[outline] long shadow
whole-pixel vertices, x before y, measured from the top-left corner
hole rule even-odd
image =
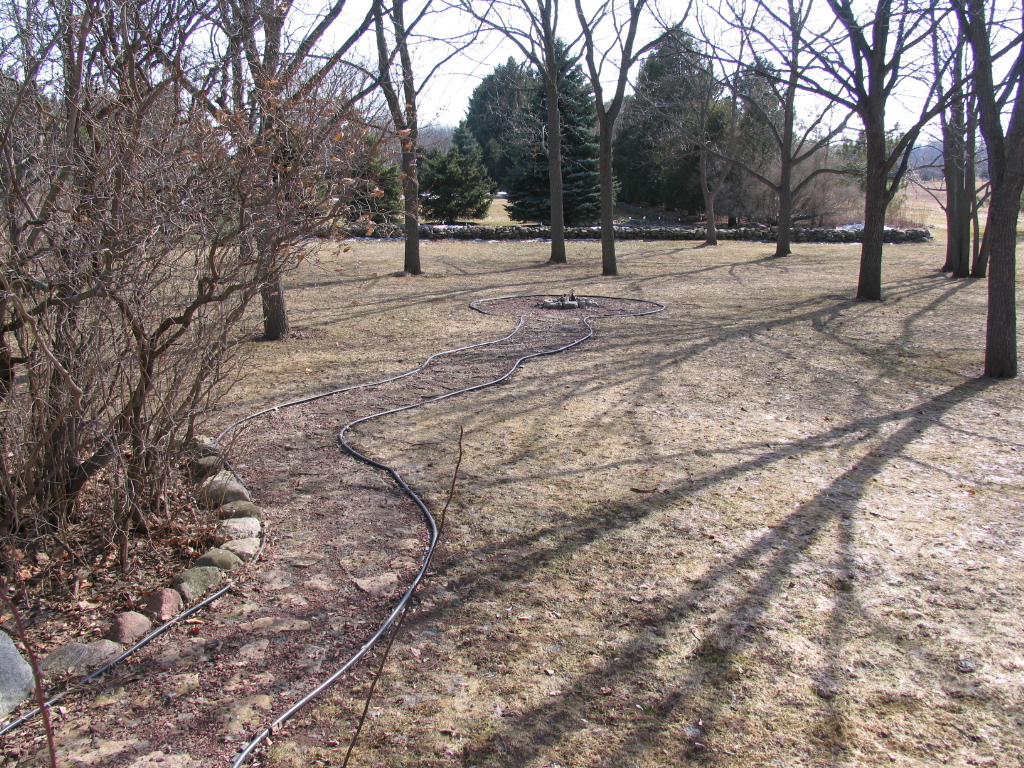
[[[717,686],[705,673],[710,669],[719,669],[761,636],[759,622],[792,574],[794,563],[825,534],[827,526],[838,521],[841,530],[853,526],[857,516],[857,503],[869,481],[883,470],[890,460],[904,451],[932,423],[913,409],[887,415],[884,421],[908,421],[856,464],[736,556],[710,570],[689,589],[676,595],[667,609],[638,610],[631,623],[645,628],[617,650],[615,659],[575,679],[558,698],[510,718],[484,744],[471,747],[464,755],[465,764],[521,766],[583,727],[578,714],[596,699],[601,688],[650,673],[665,650],[646,641],[646,632],[652,628],[660,636],[687,622],[700,625],[699,606],[704,593],[740,570],[760,570],[760,577],[706,628],[692,654],[699,661],[698,668],[675,684],[676,694],[661,702],[627,741],[650,743],[670,724],[674,711],[708,685],[713,689],[702,711],[704,746],[715,746],[717,715],[729,702],[728,686]],[[505,547],[509,555],[516,555],[516,562],[492,574],[502,581],[519,579],[556,556],[630,526],[657,509],[678,501],[678,494],[667,494],[655,504],[622,505],[594,519],[588,526],[567,531],[561,548],[530,556],[538,535],[522,537]],[[839,606],[831,628],[831,660],[821,672],[822,679],[841,686],[842,670],[838,663],[849,613],[861,611],[852,592],[849,600]],[[973,380],[964,383],[926,402],[932,414],[943,414],[993,385],[991,380]],[[838,538],[845,569],[852,573],[854,540],[846,531]],[[462,597],[476,597],[475,574],[466,574],[452,588]],[[601,764],[623,765],[629,748],[612,748]],[[699,483],[706,486],[744,470],[733,468]],[[748,466],[761,466],[774,459],[767,454]],[[416,623],[437,619],[428,613],[419,616]],[[843,752],[842,742],[833,745],[837,759]]]

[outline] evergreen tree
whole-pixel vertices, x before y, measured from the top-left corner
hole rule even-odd
[[[462,218],[480,218],[487,213],[494,191],[494,184],[483,163],[479,146],[464,122],[459,125],[452,138],[453,144],[449,151],[433,150],[425,156],[420,171],[421,191],[423,195],[422,207],[426,217],[450,223]]]
[[[592,87],[581,67],[566,67],[560,81],[559,106],[561,114],[562,160],[565,224],[571,226],[593,224],[600,218],[600,183],[598,169],[598,144],[594,126],[595,116]],[[542,141],[520,142],[514,148],[514,175],[509,187],[509,214],[514,220],[550,223],[550,191],[547,155]],[[541,76],[535,73],[532,78],[533,93],[522,122],[535,128],[524,132],[526,136],[542,137],[547,118],[545,93]],[[560,43],[558,52],[562,61],[567,63],[565,46]]]
[[[620,199],[630,203],[665,207],[694,213],[703,206],[696,145],[682,136],[676,128],[691,110],[691,104],[695,97],[689,84],[700,78],[694,74],[702,70],[701,56],[690,35],[668,35],[644,61],[639,71],[635,93],[624,106],[614,146],[614,168],[620,187]]]
[[[509,58],[505,64],[499,65],[472,92],[466,118],[466,126],[481,149],[483,162],[490,176],[501,189],[506,189],[514,176],[512,148],[521,143],[524,126],[523,121],[532,89],[537,87],[526,67]]]

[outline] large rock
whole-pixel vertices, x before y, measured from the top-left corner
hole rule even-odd
[[[261,544],[261,539],[256,537],[249,538],[237,539],[225,542],[222,546],[222,548],[231,552],[237,556],[242,560],[247,562],[253,559],[259,551]]]
[[[223,570],[230,571],[242,566],[243,562],[236,554],[226,549],[214,548],[205,553],[195,562],[195,566],[210,566]]]
[[[224,466],[224,458],[218,455],[212,455],[208,456],[199,456],[192,459],[189,463],[190,470],[196,479],[203,479],[216,474],[222,470]]]
[[[236,501],[220,506],[216,511],[219,519],[225,519],[245,517],[252,517],[262,521],[264,513],[263,509],[257,505],[249,501]]]
[[[147,634],[152,626],[151,620],[140,612],[128,611],[117,615],[114,620],[107,636],[109,640],[125,645],[132,645]]]
[[[22,702],[31,695],[34,684],[31,666],[21,655],[11,638],[5,633],[0,630],[0,718],[4,717]]]
[[[259,537],[261,530],[261,522],[255,518],[246,517],[244,518],[233,518],[222,521],[218,526],[213,537],[214,543],[219,546],[229,541],[238,539]]]
[[[155,592],[148,600],[144,608],[145,613],[160,622],[165,622],[175,617],[183,609],[182,595],[174,589],[163,588]]]
[[[209,507],[214,508],[237,501],[252,501],[247,489],[229,472],[221,471],[209,479],[201,486],[199,494],[202,501]]]
[[[100,666],[112,660],[123,651],[123,647],[119,644],[108,639],[104,639],[85,644],[75,642],[59,647],[43,658],[39,665],[41,671],[49,675],[57,675],[65,672],[80,671],[87,671]]]
[[[185,603],[190,603],[202,597],[209,588],[219,583],[223,577],[221,569],[210,566],[201,566],[188,569],[172,581],[172,587],[180,593]]]
[[[396,573],[389,572],[376,576],[364,578],[353,578],[354,582],[359,589],[375,597],[390,594],[394,592],[398,585],[398,577]]]

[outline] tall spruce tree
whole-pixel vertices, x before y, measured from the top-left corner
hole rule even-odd
[[[433,150],[425,156],[420,171],[422,200],[421,204],[426,217],[450,223],[462,218],[480,218],[486,214],[494,193],[494,184],[483,163],[480,147],[463,121],[452,136],[453,144],[449,151]]]
[[[514,153],[511,149],[522,141],[524,130],[523,119],[527,112],[527,105],[533,89],[537,87],[528,68],[510,57],[505,64],[498,65],[492,73],[486,76],[474,90],[470,99],[465,122],[467,128],[481,149],[483,162],[490,176],[500,188],[506,190],[514,174]]]
[[[614,168],[620,187],[619,198],[626,202],[644,205],[663,205],[667,208],[695,213],[703,204],[699,175],[697,146],[675,128],[693,111],[694,92],[689,85],[695,72],[703,71],[701,56],[689,34],[667,35],[642,63],[634,93],[624,105],[614,145]]]
[[[565,225],[576,226],[597,223],[600,213],[600,183],[598,169],[599,148],[594,127],[595,117],[592,86],[580,66],[569,66],[565,44],[558,43],[557,54],[564,71],[560,79],[559,107],[561,116],[563,192]],[[510,217],[515,220],[550,223],[550,199],[548,162],[542,129],[547,120],[546,97],[542,75],[534,74],[531,79],[532,91],[520,123],[520,139],[512,145],[513,176],[508,188]]]

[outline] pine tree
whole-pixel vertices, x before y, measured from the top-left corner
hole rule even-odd
[[[520,143],[523,126],[523,120],[531,88],[536,86],[528,69],[511,58],[504,64],[498,65],[492,73],[486,76],[474,90],[470,99],[465,124],[481,149],[483,162],[499,189],[506,189],[513,176],[513,154],[510,149]]]
[[[462,218],[480,218],[486,214],[494,193],[494,184],[483,163],[480,148],[463,121],[452,136],[453,144],[449,151],[433,150],[425,156],[420,171],[421,191],[423,195],[422,207],[426,217],[450,223]]]
[[[658,45],[641,65],[634,94],[624,106],[614,146],[615,175],[620,184],[620,197],[624,202],[696,212],[703,204],[698,177],[697,148],[675,129],[691,109],[694,96],[690,84],[702,69],[701,56],[689,35],[670,35]]]
[[[565,224],[571,226],[593,224],[600,218],[600,183],[598,169],[598,143],[594,128],[595,116],[592,87],[581,67],[575,66],[566,70],[561,78],[559,104],[561,115],[563,186]],[[550,201],[548,163],[542,140],[520,141],[513,156],[515,174],[509,186],[509,214],[514,220],[550,223]],[[543,79],[535,73],[531,80],[533,94],[523,118],[525,136],[542,139],[544,126],[547,119]],[[567,59],[564,45],[560,45],[559,54],[563,62]]]

